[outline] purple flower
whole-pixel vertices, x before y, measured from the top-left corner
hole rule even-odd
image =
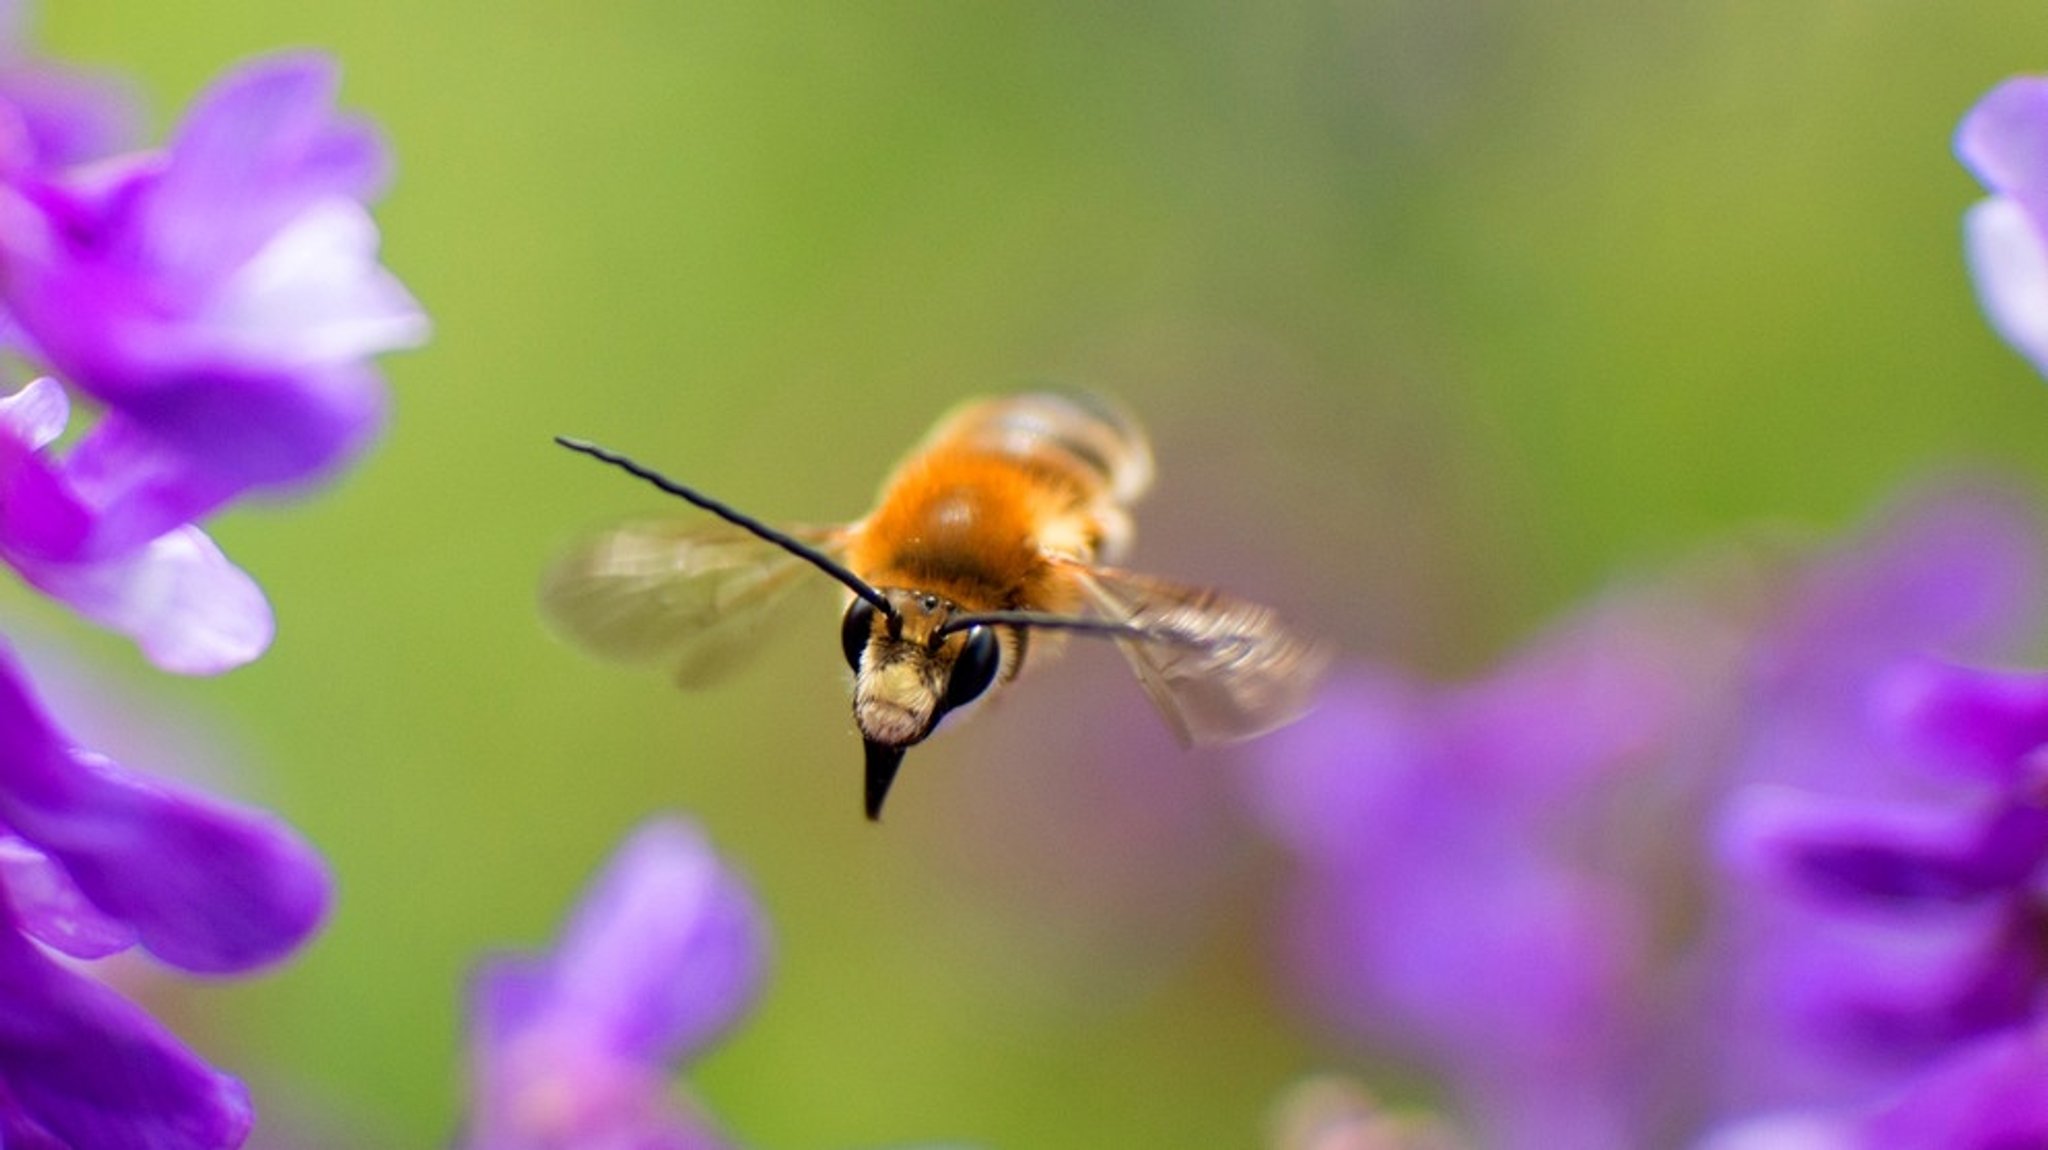
[[[756,996],[764,965],[765,929],[750,896],[695,829],[673,819],[649,822],[628,839],[585,897],[552,954],[490,959],[471,986],[472,1106],[460,1144],[468,1150],[712,1150],[728,1145],[703,1118],[670,1100],[669,1070],[705,1048],[743,1014]]]
[[[195,1149],[238,1146],[251,1118],[240,1085],[211,1070],[140,1011],[88,977],[51,960],[48,950],[86,961],[138,946],[159,960],[187,971],[211,974],[240,973],[276,961],[309,937],[325,913],[329,883],[318,857],[281,822],[136,775],[74,744],[43,714],[11,659],[0,653],[0,939],[0,1139],[9,1145],[136,1146]]]
[[[1304,877],[1293,920],[1292,955],[1323,1017],[1427,1062],[1446,1076],[1484,1145],[1618,1147],[1639,1145],[1655,1121],[1646,1039],[1659,1028],[1656,897],[1630,883],[1648,846],[1683,846],[1684,823],[1662,824],[1681,810],[1687,780],[1648,769],[1698,725],[1720,645],[1706,619],[1642,601],[1611,604],[1574,619],[1483,680],[1454,688],[1430,689],[1391,671],[1356,668],[1333,684],[1312,716],[1262,744],[1261,799],[1272,826],[1296,856]],[[1630,842],[1615,829],[1623,821],[1657,829],[1665,843]]]
[[[1897,1101],[1860,1122],[1857,1146],[1985,1146],[2020,1144],[1984,1136],[1905,1136],[1899,1129],[1945,1129],[1960,1119],[1956,1098],[2013,1095],[2021,1066],[2041,1071],[2048,967],[2040,894],[2048,877],[2048,673],[1979,670],[1931,660],[1901,662],[1873,693],[1873,723],[1912,753],[1930,788],[1916,798],[1874,801],[1797,791],[1754,797],[1733,819],[1743,864],[1766,892],[1792,905],[1782,916],[1777,971],[1796,1025],[1788,1040],[1818,1043],[1845,1055],[1881,1060],[1895,1070]],[[2048,1137],[2048,1106],[1987,1111],[1971,1122],[2024,1124],[2036,1140]]]
[[[382,152],[368,128],[333,114],[334,69],[310,55],[253,63],[214,85],[159,153],[113,155],[125,140],[126,109],[107,87],[30,59],[19,42],[20,6],[0,0],[0,350],[50,372],[0,400],[0,563],[90,620],[131,637],[159,667],[188,674],[220,671],[258,656],[271,639],[272,617],[260,589],[215,548],[197,522],[246,492],[284,491],[332,473],[366,442],[378,423],[383,394],[367,357],[421,337],[420,312],[375,260],[376,232],[362,206],[384,178]],[[10,1147],[117,1146],[201,1150],[240,1146],[253,1118],[242,1087],[203,1064],[142,1013],[74,965],[134,948],[187,972],[235,975],[280,959],[316,930],[329,900],[328,878],[317,856],[281,822],[139,776],[71,741],[45,715],[3,648],[0,655],[0,1142]],[[95,402],[91,425],[62,450],[75,392]]]
[[[1953,498],[1903,514],[1861,547],[1807,574],[1766,632],[1738,749],[1741,780],[1722,806],[1716,831],[1719,855],[1731,872],[1718,929],[1726,949],[1734,1002],[1724,1102],[1736,1111],[1794,1109],[1861,1101],[1893,1089],[1962,1041],[2024,1018],[2037,964],[2011,936],[2028,928],[1992,894],[2025,879],[2048,842],[2048,819],[2011,800],[1980,764],[2010,753],[2010,730],[1980,721],[2014,685],[1982,681],[1966,706],[1956,695],[1960,674],[1928,656],[1994,657],[2030,631],[2040,606],[2039,536],[2015,510],[1990,500]],[[1938,756],[1931,751],[1937,729],[1953,745]]]
[[[369,357],[422,340],[426,321],[404,289],[376,262],[377,231],[364,206],[386,180],[384,152],[368,125],[335,114],[336,69],[320,57],[298,54],[247,64],[204,93],[165,149],[77,168],[51,167],[46,146],[22,163],[21,130],[9,165],[5,125],[36,119],[0,85],[0,335],[101,406],[97,421],[61,457],[49,446],[68,418],[68,403],[58,383],[35,383],[11,400],[0,428],[0,554],[30,582],[96,621],[134,637],[157,664],[182,673],[216,671],[253,659],[270,640],[270,618],[259,591],[194,525],[244,493],[294,490],[331,474],[364,448],[382,420],[383,390]]]
[[[2048,374],[2048,77],[2020,77],[2005,82],[1982,99],[1961,122],[1955,144],[1959,157],[1993,195],[1971,209],[1966,217],[1966,246],[1982,304],[1998,332],[2041,371]]]
[[[1441,1072],[1481,1145],[1604,1147],[1681,1144],[1762,1115],[1825,1114],[1873,1105],[1958,1042],[2009,1022],[2039,982],[2016,950],[2018,893],[2048,845],[2048,819],[1987,798],[1986,766],[2034,738],[1982,720],[1989,713],[2048,716],[2048,699],[2003,680],[1961,700],[1901,677],[1901,660],[1925,651],[1985,655],[2026,630],[2039,604],[2038,538],[2007,501],[1963,490],[1911,503],[1854,546],[1796,569],[1773,589],[1753,588],[1742,615],[1706,611],[1682,583],[1660,600],[1639,596],[1586,611],[1485,677],[1456,687],[1427,687],[1391,670],[1359,668],[1333,686],[1311,718],[1263,743],[1260,802],[1303,873],[1293,918],[1292,956],[1321,1018]],[[1822,912],[1777,896],[1793,882],[1817,900],[1894,899],[1916,908],[1912,920]],[[1944,731],[1959,765],[1944,778],[1925,771],[1925,739]],[[1839,1042],[1888,1052],[1907,1066],[1842,1061]],[[1922,716],[1921,742],[1906,745],[1883,714]],[[1932,908],[1953,908],[1968,892],[1971,912],[1931,931]],[[1718,876],[1716,850],[1743,864],[1740,878]],[[1977,801],[1930,805],[1931,795],[1969,796]]]
[[[293,484],[327,472],[362,446],[381,419],[382,387],[366,362],[376,352],[418,343],[426,330],[418,307],[375,260],[376,231],[363,206],[385,182],[384,154],[370,128],[331,111],[337,80],[333,66],[316,56],[285,56],[246,65],[202,95],[164,151],[61,180],[30,181],[7,201],[0,245],[0,302],[54,373],[108,406],[108,416],[76,450],[102,472],[119,472],[94,531],[61,542],[86,555],[124,549],[210,511],[243,490]]]

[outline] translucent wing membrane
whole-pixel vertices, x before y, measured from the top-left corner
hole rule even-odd
[[[1286,724],[1305,712],[1331,658],[1328,649],[1283,628],[1272,610],[1209,590],[1112,569],[1091,568],[1081,576],[1092,607],[1107,618],[1132,625],[1142,634],[1115,639],[1150,697],[1184,744],[1201,744],[1253,737]]]
[[[812,584],[822,591],[830,586],[809,563],[770,542],[727,524],[699,525],[664,521],[629,524],[594,537],[569,552],[544,576],[539,597],[544,614],[561,634],[598,656],[625,662],[669,664],[680,686],[704,686],[742,663],[758,646],[769,618],[795,588]],[[844,548],[845,528],[791,530],[788,534],[835,557]]]

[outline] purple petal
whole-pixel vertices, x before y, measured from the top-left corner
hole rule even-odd
[[[1318,703],[1304,719],[1263,738],[1257,746],[1258,778],[1255,796],[1269,830],[1298,854],[1314,859],[1347,857],[1365,845],[1361,830],[1382,820],[1390,803],[1398,802],[1407,778],[1436,760],[1423,721],[1423,695],[1391,670],[1360,665],[1339,670],[1321,692]]]
[[[53,416],[48,392],[33,385],[8,401],[19,405],[12,422],[0,422],[0,551],[63,566],[131,557],[147,545],[211,513],[249,487],[302,483],[343,462],[373,436],[382,420],[383,388],[366,369],[343,366],[311,376],[239,375],[219,371],[124,411],[110,412],[58,462],[34,452],[37,438],[48,432]],[[190,562],[194,549],[181,546],[176,554]]]
[[[0,400],[0,551],[11,559],[24,555],[50,558],[74,556],[86,546],[94,527],[92,511],[79,500],[68,482],[39,452],[64,432],[69,417],[69,397],[53,379],[36,379],[17,393]]]
[[[31,169],[57,170],[108,157],[138,141],[141,117],[129,84],[119,78],[39,65],[8,65],[0,59],[0,108],[11,109],[25,137],[26,163]]]
[[[15,565],[27,581],[99,625],[133,638],[146,656],[164,670],[184,674],[214,674],[255,660],[268,646],[274,631],[268,603],[256,583],[229,561],[198,527],[185,527],[168,533],[129,557],[93,563],[65,565],[17,561]]]
[[[547,1011],[566,1025],[591,1036],[622,1058],[652,1061],[679,1059],[705,1046],[740,1017],[751,1004],[763,974],[765,943],[758,912],[737,878],[725,869],[698,831],[670,819],[647,824],[626,842],[583,900],[548,965]]]
[[[1723,826],[1722,857],[1736,870],[1808,899],[1880,909],[1888,905],[1957,903],[2002,894],[2024,881],[2048,854],[2048,810],[1999,804],[1949,808],[1922,803],[1857,801],[1768,785],[1744,787],[1730,802]]]
[[[28,510],[6,507],[21,547],[49,559],[111,558],[206,514],[251,488],[276,491],[322,479],[362,449],[382,423],[383,389],[366,357],[423,340],[427,325],[416,303],[377,261],[377,233],[361,203],[384,181],[383,150],[367,127],[334,112],[334,67],[321,57],[302,55],[259,61],[229,75],[201,98],[165,153],[107,175],[0,190],[0,295],[22,338],[70,382],[106,404],[110,412],[64,461],[81,501],[97,512],[87,535],[61,515],[63,501],[47,493]]]
[[[165,669],[182,673],[213,673],[246,663],[266,649],[273,632],[269,607],[256,583],[226,559],[198,527],[176,525],[207,502],[206,478],[182,469],[191,457],[157,449],[150,438],[119,417],[108,417],[73,453],[66,471],[55,468],[35,450],[62,432],[69,410],[62,390],[50,380],[39,380],[0,402],[0,555],[29,582],[99,624],[134,638],[149,658]]]
[[[190,337],[231,361],[310,367],[368,357],[386,350],[418,345],[426,338],[427,324],[415,300],[377,261],[379,234],[367,211],[351,200],[330,199],[311,206],[283,226],[223,286],[212,307]]]
[[[1902,655],[1933,652],[1975,657],[2008,649],[2033,625],[2042,607],[2041,536],[2029,511],[2003,492],[1964,489],[1934,490],[1896,509],[1854,546],[1815,565],[1789,598],[1788,609],[1769,622],[1758,690],[1779,710],[1845,708],[1861,722],[1869,678]]]
[[[59,861],[96,906],[134,926],[145,949],[168,964],[197,973],[230,973],[250,970],[280,959],[307,939],[325,917],[329,880],[317,854],[279,819],[187,794],[124,773],[109,762],[73,753],[67,789],[57,801],[32,804],[12,799],[0,800],[0,813],[27,838]]]
[[[1428,1059],[1465,1101],[1467,1114],[1487,1133],[1485,1144],[1507,1148],[1570,1146],[1617,1150],[1630,1144],[1620,1120],[1635,1105],[1625,1085],[1634,988],[1646,956],[1643,920],[1623,890],[1575,875],[1526,852],[1494,853],[1469,842],[1446,850],[1451,859],[1419,857],[1416,866],[1368,878],[1339,872],[1314,877],[1294,919],[1294,960],[1314,993],[1316,1014],[1385,1048]],[[1429,837],[1420,834],[1408,844],[1418,857]],[[1513,987],[1512,993],[1475,993],[1474,987]]]
[[[0,436],[29,451],[45,448],[63,433],[69,421],[69,399],[62,386],[53,379],[45,377],[34,380],[12,395],[0,399]]]
[[[168,520],[172,514],[200,515],[247,488],[298,484],[323,477],[363,448],[381,426],[385,401],[382,383],[368,367],[343,363],[317,371],[244,370],[217,361],[176,378],[164,390],[128,401],[119,412],[121,423],[109,418],[80,446],[74,457],[81,487],[114,516],[125,510],[143,512],[131,535]],[[129,470],[135,457],[160,457],[158,466]],[[110,423],[117,429],[106,432],[113,445],[97,438]],[[95,485],[86,476],[106,476]]]
[[[2011,906],[1993,905],[1963,910],[1933,911],[1910,917],[1875,918],[1804,913],[1777,917],[1776,930],[1753,939],[1748,949],[1757,974],[1755,989],[1768,1008],[1769,1027],[1778,1038],[1853,1064],[1873,1082],[1897,1076],[1958,1043],[2017,1023],[2034,1011],[2045,966],[2032,941],[2032,924]]]
[[[617,1059],[606,1051],[576,1044],[546,1029],[509,1031],[517,1037],[478,1035],[470,1112],[458,1145],[463,1150],[555,1150],[559,1147],[618,1148],[622,1150],[726,1150],[709,1121],[671,1098],[667,1073],[659,1064]],[[472,1002],[479,1015],[507,1020],[546,1010],[547,972],[502,959],[481,970],[472,986]]]
[[[1955,145],[1960,160],[1994,193],[2048,191],[2048,77],[2016,77],[1993,89],[1966,115],[1958,129]]]
[[[1316,884],[1322,893],[1305,906],[1297,931],[1302,966],[1333,999],[1363,1004],[1357,1017],[1379,1016],[1379,1031],[1391,1023],[1409,1040],[1468,1067],[1510,1067],[1523,1072],[1548,1063],[1597,1061],[1615,1038],[1623,985],[1642,955],[1642,925],[1622,891],[1565,870],[1529,853],[1497,854],[1454,848],[1455,859],[1426,860],[1396,875],[1365,876],[1334,874]],[[1506,981],[1517,987],[1513,995],[1474,995],[1471,988]]]
[[[37,1146],[30,1130],[66,1147],[133,1147],[151,1150],[225,1150],[242,1145],[254,1117],[241,1084],[212,1070],[146,1014],[99,983],[60,968],[9,929],[0,929],[0,1112],[4,1112],[9,1146]]]
[[[1482,681],[1447,693],[1438,723],[1445,761],[1463,771],[1490,774],[1489,787],[1511,786],[1555,793],[1596,783],[1602,775],[1669,743],[1677,727],[1710,688],[1709,678],[1725,663],[1726,640],[1719,641],[1698,610],[1686,611],[1642,595],[1609,597],[1563,621]]]
[[[206,457],[204,443],[195,450],[169,440],[122,412],[110,412],[52,469],[46,482],[30,470],[11,504],[0,509],[17,549],[54,562],[82,562],[127,556],[162,535],[204,518],[237,495],[244,485],[218,460]]]
[[[1994,198],[1975,205],[1965,216],[1965,248],[1980,304],[1998,334],[2042,373],[2048,374],[2048,244],[2042,217],[2014,198]]]
[[[1880,1109],[1862,1124],[1860,1145],[1875,1150],[2012,1150],[2019,1147],[2048,1145],[2048,1089],[2048,1037],[2033,1027],[1978,1041],[1939,1064],[1894,1101]]]
[[[1928,659],[1907,660],[1880,679],[1873,696],[1875,720],[1882,729],[1898,732],[1902,740],[1937,764],[1955,764],[2013,791],[2033,781],[2038,773],[2031,760],[2048,742],[2048,672],[2020,672],[1971,668]]]
[[[21,133],[25,164],[32,169],[55,169],[78,165],[130,147],[138,137],[139,109],[125,80],[47,64],[28,58],[25,5],[0,0],[0,120],[13,119]]]
[[[1699,1150],[2011,1150],[2048,1145],[2048,1060],[2048,1036],[2028,1025],[1980,1038],[1948,1054],[1879,1105],[1770,1115],[1721,1127],[1699,1145]]]
[[[307,938],[323,918],[328,898],[327,874],[317,855],[282,822],[266,814],[232,807],[128,774],[107,760],[72,749],[43,717],[10,660],[0,660],[0,744],[9,750],[0,760],[0,821],[63,866],[79,890],[101,911],[132,926],[146,949],[170,965],[205,974],[247,970],[280,958]]]
[[[472,984],[475,1096],[463,1144],[471,1150],[539,1150],[562,1145],[713,1150],[723,1145],[698,1116],[677,1109],[668,1097],[665,1065],[704,1047],[749,1005],[762,972],[763,930],[750,898],[694,829],[676,820],[649,822],[629,839],[589,891],[552,956],[495,959],[483,965]]]
[[[96,959],[125,950],[137,943],[135,932],[130,926],[101,912],[80,892],[63,869],[44,854],[12,835],[0,835],[0,887],[22,929],[44,944],[75,958]]]
[[[201,94],[172,138],[164,178],[141,220],[149,264],[199,276],[210,285],[226,270],[251,258],[286,223],[320,201],[329,199],[366,200],[375,197],[387,176],[382,147],[367,125],[339,118],[333,110],[340,77],[331,58],[302,52],[245,63]]]

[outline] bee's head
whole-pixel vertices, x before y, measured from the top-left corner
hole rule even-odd
[[[926,593],[892,589],[883,592],[893,610],[886,614],[865,599],[856,597],[848,607],[842,626],[843,651],[856,676],[852,709],[868,750],[868,814],[876,818],[905,749],[927,737],[946,714],[975,700],[995,682],[1004,662],[1004,650],[996,629],[985,625],[949,630],[944,625],[958,609],[945,599]]]

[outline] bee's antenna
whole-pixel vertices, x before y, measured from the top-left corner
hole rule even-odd
[[[933,642],[947,635],[977,626],[994,625],[1070,631],[1112,638],[1135,638],[1200,645],[1201,641],[1193,636],[1182,636],[1155,628],[1149,629],[1130,623],[1107,619],[1049,614],[1026,611],[995,611],[953,616],[935,630]]]
[[[889,618],[896,618],[897,612],[884,595],[849,569],[821,551],[717,500],[702,494],[622,455],[587,441],[558,435],[554,441],[566,448],[612,465],[721,518],[803,559],[840,582]]]

